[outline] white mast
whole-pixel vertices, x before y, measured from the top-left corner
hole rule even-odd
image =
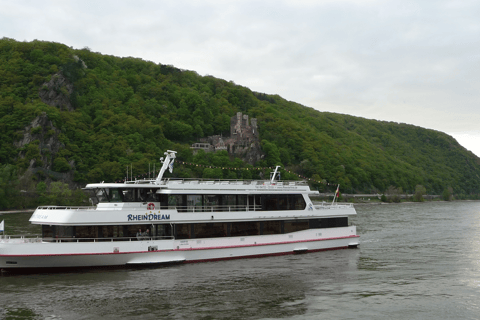
[[[333,197],[332,205],[334,204],[338,194],[339,194],[339,188],[340,184],[338,184],[337,188],[334,194],[334,199]]]
[[[275,170],[272,174],[271,172],[271,176],[270,179],[271,177],[270,183],[273,184],[276,178],[278,171],[278,169],[282,166],[276,166]]]
[[[175,157],[176,151],[166,150],[168,151],[163,154],[166,156],[164,160],[163,156],[160,160],[163,164],[158,175],[156,179],[156,184],[160,183],[162,178],[165,171],[169,168],[171,173],[173,170],[173,163],[176,157],[176,155]]]

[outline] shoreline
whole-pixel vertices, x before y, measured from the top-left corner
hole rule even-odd
[[[465,200],[456,200],[448,201],[442,200],[428,201],[428,200],[420,202],[411,201],[397,202],[348,202],[346,203],[351,203],[355,205],[382,205],[403,204],[412,204],[433,203],[444,203],[465,202],[479,202],[480,200],[472,200],[469,199]],[[343,202],[339,202],[340,204]]]
[[[461,202],[465,201],[469,202],[480,201],[480,200],[473,200],[468,199],[464,200],[456,200],[448,201],[442,200],[428,201],[428,200],[420,202],[411,201],[399,202],[383,202],[379,201],[369,202],[335,202],[340,204],[345,203],[351,203],[355,205],[379,205],[400,204],[409,204],[416,203],[421,204],[419,203],[441,202],[447,203],[454,202]],[[21,210],[14,210],[0,211],[0,215],[4,214],[21,213],[32,213],[37,209],[25,209]],[[316,202],[321,202],[317,200]]]

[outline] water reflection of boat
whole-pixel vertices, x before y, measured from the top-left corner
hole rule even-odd
[[[172,170],[176,152],[168,151],[157,179],[128,181],[124,183],[104,183],[88,184],[85,189],[89,193],[95,207],[68,207],[48,206],[38,207],[30,218],[30,223],[42,225],[42,238],[32,238],[5,236],[0,241],[0,269],[5,270],[17,270],[31,268],[53,268],[145,265],[203,261],[288,254],[353,247],[359,245],[355,227],[348,224],[348,216],[357,214],[352,204],[313,204],[309,196],[318,192],[311,190],[305,181],[277,181],[277,168],[269,180],[242,181],[238,180],[205,180],[163,179],[166,169]]]

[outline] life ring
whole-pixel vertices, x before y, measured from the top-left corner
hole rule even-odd
[[[155,210],[155,206],[154,203],[148,203],[147,208],[147,210]]]

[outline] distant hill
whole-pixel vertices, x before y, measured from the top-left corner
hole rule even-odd
[[[0,41],[0,186],[4,201],[12,190],[39,192],[49,186],[51,181],[61,181],[79,187],[89,182],[116,181],[125,178],[127,167],[136,176],[150,171],[166,149],[178,150],[178,160],[231,168],[252,166],[241,160],[230,157],[225,153],[193,155],[190,145],[203,137],[229,134],[231,117],[240,112],[257,119],[262,149],[266,156],[255,165],[261,167],[281,165],[291,171],[324,183],[314,183],[314,188],[325,189],[325,183],[340,184],[343,192],[384,192],[390,185],[412,194],[417,185],[423,185],[429,194],[440,194],[450,186],[458,197],[477,197],[480,193],[480,159],[465,149],[447,134],[410,125],[372,120],[340,114],[321,112],[284,99],[279,96],[253,92],[248,88],[210,76],[200,76],[195,72],[133,58],[121,58],[92,52],[87,48],[77,50],[62,44],[42,41],[21,42],[3,37]],[[175,175],[185,177],[201,176],[212,178],[254,178],[268,172],[185,166],[177,166]],[[7,187],[10,180],[20,177],[13,188]],[[298,178],[286,172],[283,178]]]

